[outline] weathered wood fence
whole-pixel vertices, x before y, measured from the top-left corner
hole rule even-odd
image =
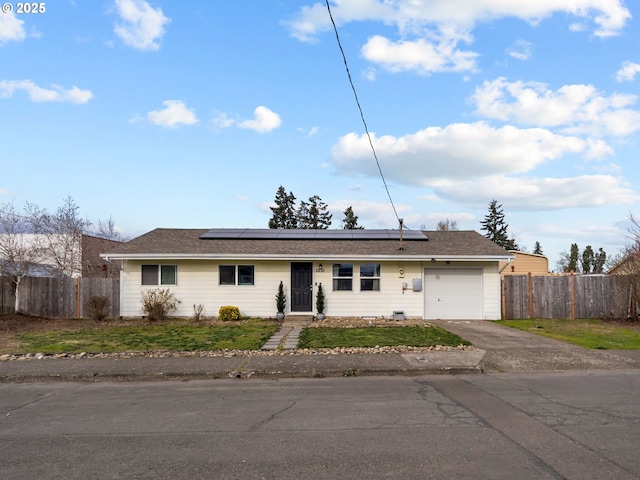
[[[510,319],[535,318],[565,318],[569,319],[584,318],[626,318],[630,315],[631,301],[629,280],[622,276],[596,275],[546,276],[517,275],[504,276],[502,283],[503,317]]]
[[[31,315],[47,317],[75,318],[88,316],[87,302],[91,296],[104,296],[110,299],[110,317],[119,317],[120,305],[120,280],[111,278],[82,278],[24,277],[21,281],[21,312]],[[10,277],[0,277],[0,311],[5,314],[14,312],[15,298],[14,286]]]

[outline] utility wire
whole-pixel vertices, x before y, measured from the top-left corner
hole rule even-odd
[[[358,97],[356,89],[352,80],[347,61],[339,36],[337,27],[333,18],[329,2],[329,0],[325,0],[331,22],[332,23],[336,38],[342,56],[349,82],[351,86],[355,99],[364,127],[379,173],[382,179],[383,184],[397,220],[400,224],[400,219],[393,201],[378,159],[367,125]]]

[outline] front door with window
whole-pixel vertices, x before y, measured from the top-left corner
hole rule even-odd
[[[313,264],[310,262],[291,263],[291,312],[312,312],[312,274]]]

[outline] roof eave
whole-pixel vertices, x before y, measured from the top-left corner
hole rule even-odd
[[[501,255],[414,255],[405,254],[397,255],[374,254],[362,255],[308,254],[294,254],[290,255],[274,254],[161,254],[157,253],[141,254],[107,254],[99,254],[106,260],[223,260],[279,260],[283,261],[302,260],[336,260],[369,261],[373,260],[388,261],[454,261],[463,262],[502,261],[513,260],[514,256],[509,254]]]

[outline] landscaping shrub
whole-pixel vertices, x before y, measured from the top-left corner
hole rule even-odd
[[[206,309],[203,304],[194,304],[193,307],[194,317],[193,315],[195,322],[199,321],[205,317],[206,313]]]
[[[162,320],[172,313],[176,311],[179,302],[169,289],[153,289],[151,290],[143,291],[141,301],[143,315],[147,317],[151,321]]]
[[[88,300],[86,305],[88,314],[90,318],[96,321],[102,321],[109,317],[111,303],[109,298],[105,296],[91,296]]]
[[[241,319],[239,308],[235,306],[221,306],[219,310],[219,314],[218,316],[219,320],[224,321],[236,321]]]

